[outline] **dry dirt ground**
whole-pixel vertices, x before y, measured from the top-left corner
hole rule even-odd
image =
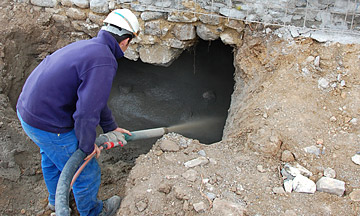
[[[236,83],[222,142],[206,145],[177,134],[168,134],[157,141],[149,152],[138,157],[135,163],[121,160],[119,154],[132,154],[130,149],[115,149],[103,154],[100,161],[103,172],[100,199],[115,195],[125,196],[117,215],[304,215],[360,215],[360,203],[350,198],[349,194],[360,188],[359,167],[351,161],[351,157],[360,149],[360,133],[358,120],[360,111],[360,45],[319,43],[311,39],[299,38],[289,41],[272,34],[264,34],[262,30],[253,27],[245,32],[243,45],[234,49],[235,78]],[[38,149],[22,132],[14,110],[14,105],[25,78],[44,56],[75,39],[69,34],[64,34],[66,27],[56,26],[46,14],[32,11],[27,7],[3,1],[0,5],[0,44],[0,64],[1,68],[0,93],[0,215],[50,215],[49,211],[45,210],[47,193],[42,178]],[[299,193],[274,193],[274,188],[282,187],[283,181],[280,172],[286,160],[302,165],[313,173],[311,179],[315,182],[323,175],[326,168],[331,168],[336,171],[336,179],[344,181],[346,190],[342,196],[317,191],[313,194]],[[189,168],[185,163],[200,157],[205,164]],[[304,151],[308,146],[316,146],[321,152],[318,156]],[[285,149],[295,157],[282,158]],[[314,61],[320,55],[320,64]]]

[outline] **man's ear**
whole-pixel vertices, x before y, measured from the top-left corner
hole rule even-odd
[[[119,43],[120,47],[123,47],[128,45],[129,41],[130,38],[127,38],[123,40]]]

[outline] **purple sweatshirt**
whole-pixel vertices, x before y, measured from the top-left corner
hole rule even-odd
[[[109,96],[113,80],[118,67],[117,60],[124,55],[117,42],[107,31],[100,31],[97,37],[89,40],[84,40],[72,43],[60,49],[48,56],[35,68],[26,81],[17,103],[17,108],[21,116],[25,122],[34,127],[48,132],[57,133],[64,133],[75,129],[75,133],[79,141],[79,148],[86,153],[89,154],[93,151],[96,134],[96,129],[97,125],[101,126],[104,132],[113,131],[117,126],[111,112],[107,105],[107,101]]]

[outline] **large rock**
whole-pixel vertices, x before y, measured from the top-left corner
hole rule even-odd
[[[195,28],[193,25],[189,24],[178,24],[173,28],[172,32],[177,39],[182,40],[190,40],[195,39],[196,35]]]
[[[58,1],[59,0],[31,0],[31,3],[34,5],[42,7],[55,7],[57,5]]]
[[[197,34],[201,39],[209,41],[218,39],[219,38],[219,34],[215,32],[210,28],[203,24],[201,24],[197,26],[196,30]]]
[[[91,21],[99,25],[100,27],[103,23],[104,18],[105,20],[105,16],[102,16],[92,12],[89,12],[88,17],[90,20]]]
[[[220,20],[219,16],[214,16],[210,14],[203,14],[205,15],[200,15],[199,18],[202,23],[212,25],[218,25],[220,24]]]
[[[157,65],[161,65],[166,66],[170,65],[172,61],[176,59],[181,53],[181,50],[177,49],[174,49],[156,44],[155,45],[147,46],[141,46],[139,50],[140,58],[143,62]]]
[[[324,192],[337,195],[342,196],[345,191],[345,182],[335,179],[327,177],[323,177],[319,179],[316,184],[317,188],[317,191]]]
[[[220,8],[220,14],[221,14],[228,17],[238,19],[244,19],[246,15],[245,12],[237,10],[238,9],[232,8]]]
[[[97,13],[101,13],[104,14],[109,13],[109,5],[107,1],[101,0],[90,0],[90,9],[95,12]]]
[[[136,61],[139,59],[139,53],[137,51],[137,45],[131,44],[125,52],[124,55],[127,59],[131,60]]]
[[[306,177],[300,174],[298,174],[293,180],[293,190],[300,193],[311,193],[311,194],[315,193],[316,189],[316,185],[313,181]]]
[[[197,21],[197,17],[192,13],[183,13],[177,12],[173,12],[168,15],[168,21],[173,22],[179,22],[192,23]]]
[[[77,20],[85,20],[87,18],[86,13],[83,12],[83,11],[76,8],[68,8],[70,9],[66,10],[66,15],[70,18]]]
[[[158,20],[156,21],[150,21],[145,23],[145,27],[144,32],[145,34],[157,36],[161,36],[162,33],[160,25],[160,21]]]
[[[62,0],[60,1],[61,5],[69,7],[71,7],[73,3],[72,2],[71,0]]]
[[[143,21],[148,21],[162,18],[164,17],[164,13],[160,12],[142,12],[140,16]]]
[[[90,5],[89,0],[72,0],[72,3],[81,8],[89,8]]]

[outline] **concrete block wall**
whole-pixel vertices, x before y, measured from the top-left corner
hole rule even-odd
[[[317,29],[329,29],[339,31],[347,30],[348,31],[360,31],[360,1],[354,0],[193,0],[191,1],[185,0],[88,0],[30,0],[31,4],[43,7],[73,6],[84,9],[88,8],[95,13],[106,14],[111,10],[128,4],[131,9],[139,12],[150,11],[166,12],[177,11],[181,11],[197,13],[209,13],[250,22],[259,22],[267,24],[271,24],[310,28]],[[19,0],[22,1],[30,1],[28,0]]]
[[[94,37],[102,25],[102,21],[111,10],[119,8],[129,8],[139,17],[141,28],[140,36],[135,39],[125,54],[127,58],[134,60],[140,59],[144,62],[159,65],[168,65],[180,55],[182,51],[192,46],[198,38],[209,41],[220,39],[227,44],[238,48],[242,43],[242,35],[246,23],[254,23],[272,24],[282,26],[293,26],[301,28],[305,27],[315,29],[328,29],[340,32],[360,33],[360,10],[358,0],[232,0],[122,0],[15,0],[16,2],[29,5],[36,10],[47,14],[55,24],[61,27],[65,26],[74,35]]]

